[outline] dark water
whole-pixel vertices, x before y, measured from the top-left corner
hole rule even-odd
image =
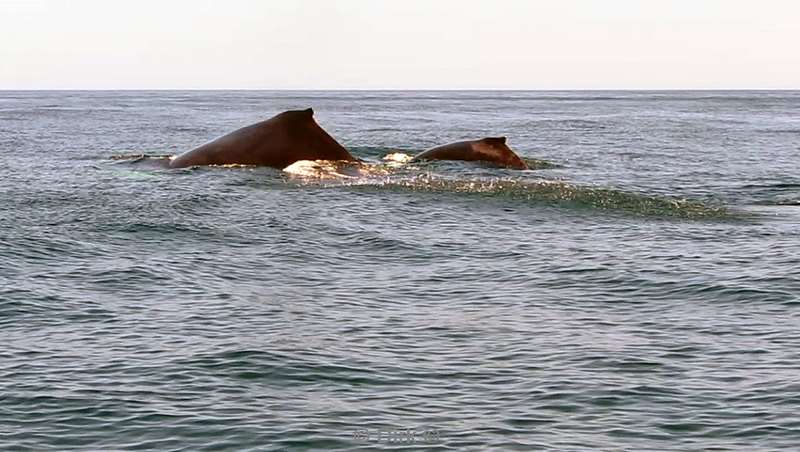
[[[800,445],[800,165],[800,92],[0,92],[0,445],[0,449],[309,450],[402,448],[440,450],[788,450]],[[210,168],[169,171],[110,157],[120,154],[176,154],[228,131],[288,109],[314,106],[317,120],[356,155],[374,162],[394,150],[412,153],[438,143],[503,134],[521,155],[553,163],[525,173],[454,163],[391,168],[351,179],[308,179],[272,169]]]

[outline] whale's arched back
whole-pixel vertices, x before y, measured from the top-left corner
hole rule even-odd
[[[177,168],[201,165],[219,165],[234,164],[266,166],[282,169],[300,160],[336,160],[357,161],[354,157],[330,135],[315,122],[311,107],[304,110],[294,110],[282,112],[269,119],[241,128],[176,157],[170,163],[170,168]]]
[[[478,140],[463,141],[446,144],[429,149],[415,156],[411,161],[434,160],[447,160],[480,161],[503,167],[523,170],[528,168],[527,164],[506,144],[506,136],[488,137]]]

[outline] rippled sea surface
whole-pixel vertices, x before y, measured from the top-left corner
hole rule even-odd
[[[5,92],[0,100],[0,448],[18,450],[335,450],[416,449],[443,450],[792,450],[800,440],[800,92]],[[355,155],[375,165],[375,172],[344,178],[303,177],[267,168],[205,168],[166,170],[126,156],[175,154],[284,110],[313,107],[317,121]],[[390,152],[414,153],[439,143],[501,135],[537,169],[514,171],[453,162],[386,166],[380,159]]]

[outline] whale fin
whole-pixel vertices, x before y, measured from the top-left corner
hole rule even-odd
[[[303,113],[309,117],[313,117],[313,115],[314,113],[312,108],[310,107],[304,110],[303,109]]]
[[[508,139],[504,136],[499,136],[501,137],[488,137],[484,139],[486,142],[498,144],[506,144],[506,139]]]

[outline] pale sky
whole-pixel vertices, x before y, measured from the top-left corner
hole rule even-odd
[[[274,0],[0,0],[0,89],[737,89],[800,89],[800,0]]]

